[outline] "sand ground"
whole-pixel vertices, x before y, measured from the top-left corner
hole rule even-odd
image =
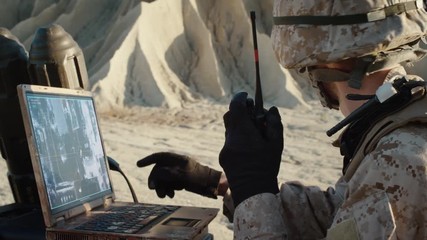
[[[196,103],[177,109],[155,108],[137,108],[112,114],[100,114],[100,125],[107,154],[119,162],[121,167],[131,182],[141,202],[222,208],[222,200],[208,198],[184,191],[178,191],[173,199],[167,198],[162,199],[158,198],[154,191],[148,189],[147,182],[151,167],[137,168],[135,164],[137,160],[149,154],[160,151],[170,151],[193,156],[201,163],[219,170],[218,155],[224,142],[224,129],[221,116],[226,112],[228,106],[224,105],[205,103]],[[311,108],[279,109],[282,116],[282,121],[285,127],[285,149],[283,153],[279,181],[298,180],[308,184],[314,184],[324,188],[333,184],[340,174],[341,162],[338,149],[334,149],[330,145],[332,139],[326,136],[325,131],[340,119],[340,113],[325,110],[316,102],[308,102]],[[211,233],[215,235],[216,239],[232,239],[232,226],[220,212],[209,227]],[[132,201],[132,197],[125,181],[119,173],[112,172],[113,183],[118,201]],[[0,204],[12,203],[13,199],[6,177],[7,168],[4,160],[0,162],[0,177],[4,179],[0,180]]]

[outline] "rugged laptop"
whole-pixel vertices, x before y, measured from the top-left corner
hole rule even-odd
[[[18,85],[18,92],[24,123],[46,229],[46,239],[88,240],[103,239],[204,239],[212,237],[208,232],[208,225],[218,213],[218,209],[197,207],[150,204],[127,202],[116,202],[109,172],[108,164],[92,95],[88,91],[32,85]]]

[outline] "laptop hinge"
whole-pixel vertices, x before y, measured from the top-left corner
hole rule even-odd
[[[104,203],[104,207],[109,207],[114,201],[115,200],[111,197],[107,197],[106,199],[105,197]]]
[[[65,224],[65,217],[63,216],[56,218],[55,224],[58,226]]]

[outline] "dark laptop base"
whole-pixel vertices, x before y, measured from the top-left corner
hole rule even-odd
[[[76,217],[69,221],[61,223],[54,227],[47,228],[47,239],[63,240],[62,239],[72,240],[77,239],[92,240],[106,239],[110,240],[117,239],[117,240],[128,239],[210,239],[214,238],[208,232],[208,225],[217,214],[219,209],[211,208],[206,208],[183,206],[176,206],[152,204],[137,204],[126,202],[114,202],[112,206],[107,208],[94,209],[86,214]],[[118,207],[124,207],[136,210],[135,205],[139,205],[144,209],[157,208],[161,207],[169,210],[170,212],[162,214],[150,221],[146,221],[142,220],[144,226],[137,231],[128,233],[109,230],[110,225],[102,225],[101,228],[90,230],[81,227],[91,220],[98,220],[109,214],[109,210],[115,211],[114,209]],[[120,221],[127,222],[124,219],[113,220]],[[157,215],[156,211],[153,215]]]
[[[130,240],[153,239],[183,239],[206,240],[213,240],[214,238],[212,234],[208,233],[208,228],[206,227],[200,232],[192,238],[182,238],[178,232],[175,237],[173,233],[169,234],[167,238],[161,237],[162,236],[156,237],[143,237],[145,236],[138,237],[134,235],[132,236],[114,236],[107,234],[95,234],[87,233],[87,234],[60,232],[52,232],[48,231],[46,239],[51,240],[60,240],[64,239],[69,240],[98,240],[102,239],[115,240]]]
[[[41,210],[35,206],[16,204],[11,204],[0,207],[0,239],[5,240],[37,240],[54,239],[59,240],[63,239],[72,240],[79,240],[84,239],[89,240],[112,239],[122,240],[129,239],[146,239],[145,237],[125,236],[119,236],[115,237],[110,235],[106,236],[103,236],[99,234],[68,232],[57,232],[49,229],[46,231]],[[200,240],[213,240],[214,236],[208,232],[208,227],[206,226],[201,232],[195,235],[192,239]],[[178,236],[173,236],[169,239],[179,239]],[[153,240],[157,238],[149,238]]]

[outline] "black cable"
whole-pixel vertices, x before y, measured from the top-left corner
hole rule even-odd
[[[108,156],[107,155],[107,159],[109,164],[109,169],[113,171],[117,171],[118,172],[123,176],[127,183],[131,192],[133,199],[134,202],[137,203],[138,203],[138,200],[134,190],[130,182],[124,173],[121,169],[118,162],[116,161],[112,158]]]

